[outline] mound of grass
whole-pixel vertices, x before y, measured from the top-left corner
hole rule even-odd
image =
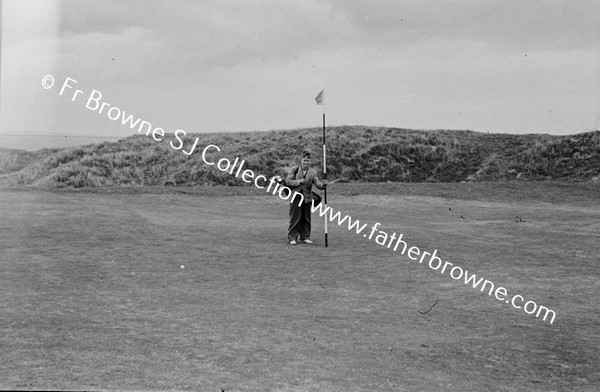
[[[16,172],[41,159],[58,151],[57,149],[44,149],[33,152],[22,150],[4,148],[0,147],[0,175]]]
[[[533,180],[597,181],[600,174],[600,131],[567,136],[487,134],[470,131],[456,131],[442,130],[429,131],[365,126],[341,126],[328,129],[328,177],[344,182],[443,182]],[[34,185],[53,188],[70,187],[74,188],[116,186],[120,187],[152,185],[183,186],[208,185],[242,185],[235,177],[206,165],[201,158],[202,148],[209,144],[218,145],[221,151],[211,156],[245,159],[247,168],[266,175],[283,174],[297,162],[299,153],[303,150],[313,151],[313,167],[322,167],[322,134],[319,128],[278,131],[187,135],[184,151],[199,137],[198,146],[191,157],[173,149],[169,143],[180,144],[171,134],[160,142],[143,135],[135,135],[117,142],[108,142],[80,147],[30,152],[0,149],[0,183],[11,185]]]

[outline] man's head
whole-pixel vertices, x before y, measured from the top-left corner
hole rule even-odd
[[[311,153],[307,151],[303,151],[301,155],[301,166],[303,170],[305,170],[309,168],[311,161]]]

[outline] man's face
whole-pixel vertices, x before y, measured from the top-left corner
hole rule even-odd
[[[301,165],[303,169],[307,169],[310,166],[311,160],[309,157],[303,157],[301,161]]]

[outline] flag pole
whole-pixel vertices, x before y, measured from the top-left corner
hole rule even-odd
[[[325,106],[323,103],[323,166],[324,180],[327,180],[326,159],[326,123]],[[328,238],[327,219],[327,215],[325,215],[324,223],[325,241],[325,247],[328,247]],[[324,207],[327,207],[327,188],[325,185],[324,192]]]
[[[325,108],[324,91],[324,87],[318,94],[315,98],[316,103],[323,106],[323,116],[322,114],[323,122],[323,168],[324,180],[328,179],[327,178],[326,161],[326,123]],[[325,213],[324,220],[325,246],[326,248],[328,245],[328,241],[327,216]],[[323,202],[325,209],[327,206],[327,188],[325,185],[324,190],[324,197]]]

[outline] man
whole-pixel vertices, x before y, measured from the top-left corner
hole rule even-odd
[[[314,243],[310,240],[311,224],[311,209],[313,197],[312,190],[313,183],[319,189],[324,189],[327,184],[326,180],[321,181],[318,177],[316,170],[309,167],[311,162],[311,155],[309,151],[304,151],[301,156],[301,163],[299,167],[295,167],[290,170],[285,181],[285,185],[293,189],[292,190],[303,194],[304,198],[304,203],[300,206],[294,201],[290,203],[290,213],[289,211],[290,220],[288,232],[288,240],[291,245],[296,245],[299,237],[301,243],[310,244]]]

